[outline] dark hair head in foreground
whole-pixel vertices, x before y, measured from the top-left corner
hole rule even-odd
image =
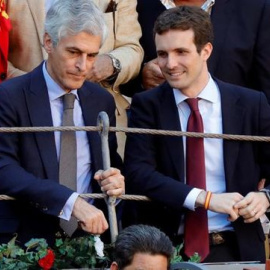
[[[163,232],[156,228],[151,226],[145,225],[133,225],[126,228],[119,234],[115,243],[115,248],[114,259],[117,264],[119,269],[123,270],[126,267],[132,264],[135,254],[146,254],[152,256],[158,255],[164,257],[166,261],[167,268],[169,268],[170,260],[173,253],[173,247],[172,243],[168,237]]]

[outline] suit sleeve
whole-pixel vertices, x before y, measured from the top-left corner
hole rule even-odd
[[[269,137],[270,135],[270,107],[263,93],[260,94],[259,117],[259,126],[260,136],[265,136]],[[262,174],[261,176],[262,178],[266,178],[268,183],[269,183],[270,177],[270,163],[269,165],[270,159],[270,151],[269,142],[261,142],[263,143],[259,143],[259,156]],[[267,187],[270,189],[270,186]]]
[[[269,103],[270,99],[270,46],[267,44],[270,44],[270,25],[269,21],[270,15],[270,0],[265,0],[264,7],[262,11],[261,18],[259,26],[257,33],[257,39],[255,47],[254,56],[254,63],[252,73],[254,77],[254,82],[253,89],[261,89],[264,91]]]
[[[15,68],[13,64],[9,61],[8,62],[8,77],[9,79],[15,77],[20,76],[26,74],[26,72],[17,68]]]
[[[116,15],[114,20],[111,13],[105,13],[105,17],[107,21],[109,28],[109,35],[106,42],[102,48],[101,52],[109,52],[121,61],[122,69],[118,76],[113,87],[116,88],[121,84],[125,83],[136,76],[139,72],[143,57],[143,50],[139,42],[141,35],[141,29],[140,25],[138,21],[138,15],[136,11],[137,0],[131,0],[127,1],[125,0],[119,0],[118,2]],[[114,48],[109,48],[112,44]]]
[[[35,175],[31,172],[24,169],[23,164],[27,164],[27,161],[22,159],[22,147],[21,143],[22,133],[6,133],[0,132],[0,194],[4,194],[26,202],[47,214],[58,216],[62,208],[69,197],[72,193],[72,190],[58,184],[57,179],[44,179]],[[18,111],[12,100],[10,93],[13,89],[8,90],[3,87],[0,87],[0,127],[18,127],[19,125]],[[31,149],[28,150],[30,154]]]
[[[181,210],[186,197],[192,188],[186,185],[178,179],[174,179],[171,175],[172,168],[164,168],[163,164],[169,162],[163,147],[160,150],[160,145],[165,143],[161,137],[161,136],[128,133],[127,138],[124,162],[124,170],[126,178],[126,182],[127,192],[130,194],[138,194],[147,196],[153,200],[175,209]],[[144,128],[157,129],[158,109],[141,97],[139,93],[133,97],[131,108],[131,114],[129,126],[136,128]]]
[[[117,140],[115,132],[109,132],[109,144],[110,156],[111,166],[117,168],[121,171],[123,170],[123,163],[122,159],[118,153],[117,150],[118,147]],[[110,126],[115,127],[116,125],[116,121],[115,112],[116,110],[115,103],[114,99],[110,96],[110,98],[111,102],[108,102],[109,106],[107,111],[110,123]]]

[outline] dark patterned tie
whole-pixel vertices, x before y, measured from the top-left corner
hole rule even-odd
[[[64,185],[71,189],[75,191],[77,190],[77,158],[76,136],[75,131],[65,131],[61,133],[60,153],[59,166],[59,180],[60,184]],[[63,97],[63,105],[64,109],[63,114],[62,126],[74,126],[73,115],[74,104],[75,96],[74,94],[65,94]],[[73,216],[69,221],[60,219],[60,226],[70,237],[78,227],[77,221]]]
[[[207,212],[204,208],[200,207],[193,211],[188,211],[186,215],[185,222],[184,242],[185,250],[185,254],[190,257],[196,252],[201,256],[202,262],[209,253],[208,221],[207,216]],[[204,147],[203,138],[196,138],[186,137],[186,181],[188,185],[205,190],[206,188],[206,179],[205,166]],[[190,108],[191,112],[188,121],[187,127],[187,131],[192,132],[203,132],[203,123],[201,115],[199,111],[197,98],[190,98],[186,100],[186,101]]]

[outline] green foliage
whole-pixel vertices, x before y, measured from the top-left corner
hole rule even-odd
[[[177,263],[180,262],[184,262],[184,260],[180,254],[181,251],[183,247],[183,243],[179,245],[178,245],[175,247],[173,255],[171,260],[171,264]],[[201,258],[198,253],[193,253],[195,254],[191,256],[188,261],[191,262],[199,263]]]
[[[199,263],[201,259],[201,258],[198,253],[194,253],[194,255],[193,255],[189,258],[189,262]]]
[[[59,269],[66,268],[80,268],[107,267],[109,264],[109,259],[106,255],[106,247],[104,251],[106,256],[102,257],[97,256],[95,248],[95,242],[93,236],[90,235],[86,237],[80,237],[71,239],[67,237],[65,240],[59,239],[56,240],[54,251],[55,255],[55,262],[54,267]]]
[[[106,255],[106,250],[104,250],[105,257],[97,256],[94,237],[90,235],[86,237],[80,237],[72,239],[68,238],[64,240],[60,239],[56,240],[54,248],[52,250],[55,256],[53,267],[57,269],[70,268],[85,268],[104,267],[108,267],[109,263],[109,259]],[[0,270],[18,270],[41,269],[38,261],[46,256],[48,249],[47,243],[45,239],[32,239],[25,244],[25,250],[16,244],[16,236],[9,243],[0,245]]]
[[[2,244],[0,247],[0,269],[7,270],[12,269],[21,270],[34,269],[37,264],[37,261],[46,255],[48,246],[45,239],[33,239],[25,244],[26,248],[25,250],[16,244],[16,236],[7,244]]]

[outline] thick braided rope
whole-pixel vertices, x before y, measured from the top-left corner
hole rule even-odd
[[[190,132],[174,131],[166,130],[146,129],[136,128],[114,127],[109,127],[109,131],[114,132],[136,133],[139,134],[161,135],[172,136],[182,136],[202,138],[216,138],[228,140],[254,141],[263,142],[270,142],[270,137],[266,136],[237,135],[227,134],[203,133]],[[65,131],[102,131],[102,126],[91,126],[71,127],[65,126],[67,127],[58,126],[60,127],[8,127],[10,128],[4,127],[0,128],[0,132],[7,133],[11,133],[20,132],[18,133],[27,132],[42,132]]]
[[[254,141],[263,142],[270,142],[270,137],[264,136],[237,135],[225,134],[203,133],[175,131],[164,130],[148,129],[134,128],[118,127],[109,127],[109,131],[114,132],[136,133],[139,134],[160,135],[173,136],[182,136],[204,138],[216,138],[228,140]],[[27,132],[42,132],[65,131],[98,131],[102,131],[102,126],[87,126],[75,127],[69,126],[64,127],[60,126],[58,127],[1,127],[0,132],[7,133],[11,133],[20,132],[18,133]],[[134,195],[123,195],[118,198],[125,200],[129,200],[150,201],[148,197],[144,196]],[[84,198],[103,199],[107,196],[103,194],[81,194],[80,196]],[[0,195],[0,200],[14,200],[14,198],[4,195]]]
[[[139,195],[122,195],[116,198],[119,198],[117,199],[128,200],[145,201],[150,201],[150,199],[148,197]],[[96,199],[103,199],[107,197],[108,196],[104,194],[92,193],[88,193],[86,194],[80,194],[80,197],[87,199],[89,198]],[[15,200],[15,198],[8,196],[4,195],[0,195],[0,200]]]

